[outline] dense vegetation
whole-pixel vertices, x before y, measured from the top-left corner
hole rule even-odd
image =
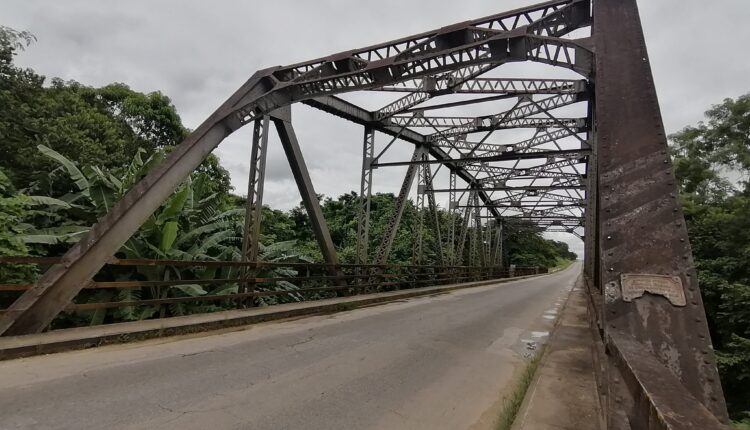
[[[188,133],[169,98],[160,93],[141,94],[120,83],[98,88],[53,79],[45,86],[45,77],[14,65],[12,57],[34,39],[32,35],[0,27],[0,244],[0,255],[60,256],[115,201]],[[729,100],[707,112],[708,121],[671,136],[681,193],[721,375],[731,413],[738,419],[750,416],[750,240],[750,94]],[[238,259],[245,199],[232,194],[228,174],[212,155],[119,251],[123,257],[186,259]],[[261,259],[274,261],[321,261],[304,208],[300,206],[287,212],[264,207]],[[553,266],[561,259],[575,258],[565,244],[544,239],[535,227],[523,225],[507,228],[505,239],[505,264]],[[357,219],[356,193],[322,199],[323,210],[342,261],[353,262]],[[138,307],[65,315],[57,325],[131,320],[219,309],[222,302],[202,306]],[[79,300],[108,301],[230,293],[237,291],[237,284],[213,287],[185,284],[166,288],[145,288],[87,292]],[[131,279],[148,280],[230,278],[237,276],[236,269],[200,270],[168,267],[113,270],[99,275],[103,279]],[[390,260],[395,264],[410,261],[418,210],[411,203],[406,209]],[[371,249],[376,249],[394,203],[393,194],[375,194],[372,201]],[[38,274],[36,267],[28,265],[0,265],[0,283],[32,282]],[[434,246],[427,246],[426,262],[435,262]],[[0,296],[0,307],[6,307],[15,295]],[[273,288],[293,290],[296,285],[280,282]],[[435,243],[430,228],[424,228],[425,241]],[[440,212],[441,224],[452,222],[447,213]],[[266,299],[255,304],[272,303],[279,299]],[[294,275],[288,270],[278,274]]]
[[[707,121],[685,129],[671,136],[676,170],[681,188],[681,195],[714,346],[717,352],[721,378],[731,414],[737,419],[744,419],[750,425],[750,184],[747,179],[750,174],[750,94],[734,99],[728,99],[706,112]]]
[[[98,88],[54,79],[45,85],[46,78],[29,69],[21,69],[13,63],[14,55],[34,40],[32,35],[0,27],[0,152],[4,155],[0,162],[0,255],[59,256],[180,141],[188,134],[169,98],[160,93],[141,94],[120,83]],[[245,199],[232,193],[228,174],[211,155],[118,252],[117,257],[181,260],[239,260]],[[237,279],[237,268],[202,268],[174,266],[156,267],[107,267],[96,276],[98,281],[122,280],[175,281],[176,286],[83,291],[76,299],[77,303],[122,301],[237,293],[237,283],[205,284],[178,283],[180,279]],[[322,260],[303,206],[285,212],[264,206],[260,259],[265,261],[314,262]],[[566,244],[543,239],[539,230],[529,224],[506,228],[505,261],[520,266],[554,266],[561,260],[576,258]],[[221,309],[233,305],[228,301],[201,305],[182,303],[165,306],[127,306],[114,309],[65,313],[53,324],[63,326],[134,320]],[[323,211],[342,262],[354,262],[357,224],[357,194],[351,193],[334,198],[321,198]],[[411,202],[405,211],[389,262],[397,264],[410,262],[418,212]],[[395,202],[394,194],[376,194],[372,200],[371,250],[376,250]],[[32,282],[40,274],[36,266],[22,265],[0,265],[0,283]],[[436,263],[434,236],[427,222],[424,229],[425,263]],[[296,294],[255,298],[255,305],[302,299]],[[281,280],[266,288],[293,292],[298,286]],[[0,308],[9,305],[18,293],[0,294]],[[258,275],[295,276],[292,269],[275,269],[274,273],[262,273]],[[439,213],[445,231],[452,220],[446,212]]]

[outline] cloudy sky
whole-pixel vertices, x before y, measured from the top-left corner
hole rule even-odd
[[[4,0],[0,24],[34,33],[39,40],[18,58],[17,62],[49,77],[57,77],[97,86],[120,81],[141,92],[161,91],[173,100],[186,126],[195,128],[256,70],[271,66],[289,64],[364,46],[529,4],[534,1],[514,0],[474,0],[460,2],[441,0],[318,1],[286,0],[265,1],[137,0],[114,2],[71,0],[66,1]],[[750,63],[745,52],[750,35],[750,0],[641,0],[639,4],[666,129],[670,133],[700,120],[705,109],[727,97],[734,97],[750,91]],[[317,193],[335,196],[358,188],[362,128],[305,107],[294,109],[294,123]],[[270,206],[286,209],[296,205],[300,200],[279,146],[272,139],[269,154],[265,200]],[[231,174],[236,193],[245,194],[250,132],[247,126],[222,143],[216,152]],[[375,191],[397,192],[401,174],[398,169],[379,171],[375,175]],[[388,153],[394,159],[409,157],[410,150],[405,144]],[[566,235],[553,236],[567,241],[580,253],[582,245]],[[384,137],[377,136],[382,147]]]

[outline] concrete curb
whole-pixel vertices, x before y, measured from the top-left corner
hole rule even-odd
[[[540,356],[538,363],[520,406],[510,430],[522,430],[524,423],[523,419],[529,409],[530,405],[531,395],[539,381],[540,375],[540,369],[548,363],[550,351],[549,344],[555,332],[561,324],[562,316],[568,305],[573,291],[571,289],[568,293],[563,304],[560,308],[549,334],[548,341],[543,347],[543,349],[539,352]],[[573,284],[575,289],[582,275],[579,276]],[[550,273],[557,273],[564,269],[560,269]]]
[[[43,333],[19,336],[0,337],[0,360],[4,360],[65,351],[95,347],[107,344],[123,343],[153,338],[201,332],[296,317],[332,313],[409,298],[448,292],[461,289],[504,283],[547,275],[541,274],[449,285],[417,288],[406,290],[271,306],[267,307],[225,311],[177,317],[56,330]]]
[[[580,382],[579,375],[573,374],[580,365],[574,355],[571,363],[571,353],[575,354],[576,350],[584,349],[591,343],[589,328],[576,325],[573,316],[576,312],[577,300],[587,300],[576,296],[580,292],[586,290],[582,283],[582,275],[580,273],[559,312],[548,342],[543,351],[532,379],[510,430],[541,429],[563,429],[590,430],[601,428],[597,418],[601,416],[598,412],[590,413],[598,410],[598,397],[596,393],[596,383],[592,380],[587,388]],[[594,366],[589,352],[582,354],[587,365]],[[585,333],[579,340],[576,336],[578,329]],[[586,304],[583,304],[583,312],[587,312]],[[571,398],[566,401],[561,393]],[[583,395],[584,391],[591,396]]]

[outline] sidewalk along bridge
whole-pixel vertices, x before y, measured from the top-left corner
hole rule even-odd
[[[316,291],[337,291],[344,294],[413,285],[511,276],[503,260],[503,227],[515,222],[533,222],[548,230],[570,233],[584,239],[586,276],[592,330],[599,347],[594,368],[607,429],[721,428],[728,420],[682,212],[635,0],[556,0],[453,25],[388,42],[283,67],[273,67],[256,72],[157,167],[139,182],[74,246],[58,259],[35,260],[5,259],[6,263],[31,262],[50,266],[34,285],[3,285],[22,292],[0,318],[0,334],[7,336],[41,332],[65,309],[95,309],[143,303],[75,303],[81,289],[173,286],[174,281],[142,282],[98,282],[94,277],[108,265],[177,265],[234,267],[227,278],[189,281],[240,283],[238,293],[200,298],[247,305],[247,298],[275,294],[263,286],[291,278],[258,275],[273,263],[258,261],[259,237],[269,134],[276,129],[326,264],[297,266],[296,280],[307,282],[303,295]],[[247,208],[241,261],[162,261],[117,259],[113,255],[223,139],[246,124],[253,127]],[[363,126],[357,264],[340,265],[293,127],[291,106],[299,102]],[[387,264],[403,211],[415,182],[419,222],[432,224],[439,264],[423,264],[423,238],[417,236],[412,266],[391,266]],[[377,250],[368,250],[373,171],[395,166],[407,168],[394,208]],[[544,71],[565,71],[567,78],[509,78],[502,73],[523,62],[545,65]],[[448,194],[449,208],[456,220],[448,231],[439,230],[436,197]],[[371,110],[344,99],[351,91],[378,98],[390,94],[390,102]],[[410,159],[388,162],[382,157],[397,141],[414,146]],[[434,180],[439,170],[448,171],[448,187],[437,186]],[[184,299],[167,298],[150,301],[159,306]],[[376,147],[375,135],[388,138]]]

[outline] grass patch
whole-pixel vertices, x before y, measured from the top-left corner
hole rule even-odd
[[[566,259],[558,258],[556,263],[554,267],[551,268],[552,271],[556,271],[563,270],[575,262],[575,260],[570,260]]]
[[[500,414],[497,426],[497,430],[509,430],[513,424],[516,418],[524,399],[528,389],[532,381],[544,353],[545,347],[542,347],[534,357],[527,364],[522,373],[513,390],[509,396],[504,399],[504,403]]]

